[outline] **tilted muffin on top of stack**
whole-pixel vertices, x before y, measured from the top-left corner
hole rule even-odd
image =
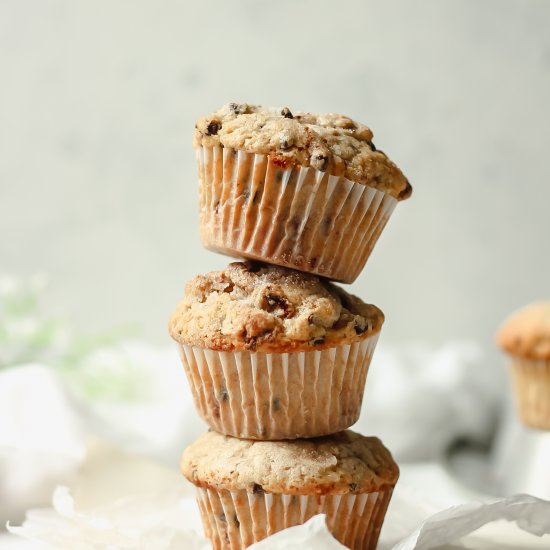
[[[247,260],[233,263],[223,270],[196,276],[186,286],[184,297],[170,319],[169,333],[178,344],[198,412],[215,432],[205,434],[185,451],[181,464],[183,474],[199,489],[198,501],[205,529],[215,548],[241,549],[277,531],[304,522],[316,513],[327,513],[327,525],[336,538],[351,548],[374,549],[399,469],[379,439],[346,431],[359,417],[368,368],[385,317],[382,312],[329,281],[353,282],[364,266],[397,202],[410,196],[412,188],[399,169],[373,143],[370,128],[337,114],[317,115],[232,103],[197,121],[195,133],[199,172],[200,232],[204,247]]]
[[[255,259],[312,273],[351,284],[362,270],[397,202],[410,196],[412,189],[406,178],[389,158],[374,146],[371,129],[342,115],[299,113],[294,114],[287,108],[277,110],[252,105],[231,103],[214,113],[197,121],[194,142],[198,152],[200,208],[200,234],[205,247],[232,256]]]

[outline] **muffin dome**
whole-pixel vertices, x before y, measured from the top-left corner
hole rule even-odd
[[[503,323],[497,334],[497,343],[507,352],[511,355],[534,360],[541,359],[545,360],[550,359],[550,301],[533,303],[511,314]]]
[[[220,351],[247,350],[274,352],[305,351],[330,347],[341,344],[356,342],[380,331],[384,318],[383,314],[376,306],[367,304],[335,285],[316,276],[277,266],[268,266],[254,262],[236,262],[230,264],[225,270],[212,272],[194,277],[186,286],[184,298],[178,305],[169,322],[169,333],[177,342]]]
[[[288,108],[277,109],[248,104],[228,103],[216,112],[198,119],[195,126],[194,147],[227,147],[251,153],[269,155],[282,169],[294,165],[308,166],[370,186],[385,192],[400,200],[408,198],[412,192],[412,187],[397,166],[381,151],[376,149],[372,141],[373,133],[368,127],[346,116],[334,113],[320,114],[293,112]]]
[[[394,486],[400,473],[390,453],[377,437],[366,437],[348,430],[328,436],[304,440],[282,441],[256,441],[236,439],[213,432],[207,432],[185,450],[181,460],[181,471],[194,485],[232,491],[245,490],[250,493],[274,493],[307,495],[314,494],[354,494],[372,492]]]

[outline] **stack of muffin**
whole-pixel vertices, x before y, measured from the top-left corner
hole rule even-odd
[[[368,368],[384,319],[383,313],[329,281],[353,282],[361,271],[397,202],[411,195],[411,186],[397,167],[373,145],[371,129],[339,114],[318,115],[232,103],[197,121],[194,144],[198,152],[201,237],[205,248],[248,260],[232,263],[224,270],[197,276],[187,284],[185,294],[169,322],[170,335],[177,341],[198,412],[212,429],[183,452],[181,471],[198,489],[198,502],[205,530],[215,548],[241,549],[280,530],[301,523],[322,512],[333,535],[349,548],[374,549],[398,473],[397,466],[380,440],[346,430],[358,420]]]

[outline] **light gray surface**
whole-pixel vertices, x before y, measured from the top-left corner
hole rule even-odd
[[[82,329],[94,332],[133,319],[143,324],[145,337],[166,342],[165,323],[185,280],[196,273],[224,266],[225,258],[202,250],[197,235],[195,158],[190,144],[194,118],[232,99],[318,111],[342,111],[372,126],[377,144],[399,163],[416,188],[412,199],[398,207],[367,268],[352,289],[387,313],[386,338],[442,341],[451,337],[473,337],[491,351],[494,327],[511,308],[548,294],[550,217],[548,213],[550,173],[548,150],[550,142],[550,3],[545,1],[407,0],[325,2],[282,0],[276,3],[237,0],[231,2],[137,1],[4,0],[0,5],[0,271],[18,274],[47,273],[52,281],[49,308],[70,313]]]

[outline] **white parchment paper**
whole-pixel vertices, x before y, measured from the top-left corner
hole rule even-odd
[[[515,522],[519,528],[534,535],[541,536],[550,534],[550,502],[541,500],[528,495],[517,495],[507,498],[500,499],[484,503],[472,503],[455,506],[431,516],[425,521],[409,536],[395,546],[393,550],[427,550],[440,547],[446,544],[455,543],[487,524],[499,520],[504,520]]]
[[[107,547],[134,550],[145,548],[152,550],[176,550],[180,548],[191,550],[207,550],[211,545],[197,532],[192,500],[186,497],[178,499],[172,494],[169,498],[146,502],[137,500],[122,501],[109,510],[97,511],[92,514],[84,514],[76,511],[74,500],[67,488],[58,488],[54,496],[52,509],[31,511],[21,527],[9,526],[10,531],[31,541],[43,543],[58,548],[70,548],[74,550],[89,550],[101,547]],[[487,503],[461,505],[441,512],[429,518],[411,535],[393,547],[393,550],[427,550],[444,548],[451,544],[455,546],[468,535],[487,523],[502,519],[515,522],[521,529],[538,536],[550,534],[550,503],[524,494]],[[251,546],[251,550],[302,550],[306,548],[318,550],[338,550],[346,548],[333,538],[326,526],[324,515],[317,515],[302,525],[282,531]],[[170,507],[169,520],[160,516]],[[549,546],[530,546],[528,542],[522,548],[544,548]],[[172,520],[179,512],[181,520],[178,525]],[[467,548],[483,548],[474,543]],[[161,506],[151,513],[153,506]]]

